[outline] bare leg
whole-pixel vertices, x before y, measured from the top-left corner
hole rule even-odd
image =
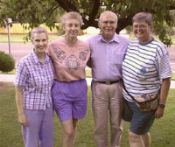
[[[145,147],[150,147],[151,141],[151,134],[149,132],[143,135],[142,136],[142,137]]]
[[[130,147],[145,147],[143,141],[142,136],[140,135],[138,135],[130,131],[129,132],[129,141]]]
[[[74,141],[76,129],[76,126],[77,120],[66,120],[68,121],[64,121],[63,124],[62,122],[64,131],[63,143],[63,147],[73,147],[74,145]]]

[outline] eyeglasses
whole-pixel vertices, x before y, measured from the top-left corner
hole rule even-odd
[[[116,21],[102,21],[100,22],[106,25],[109,24],[111,24],[111,25],[116,23]]]
[[[69,27],[73,27],[73,26],[77,28],[78,27],[80,27],[80,24],[76,23],[65,23],[65,25]]]

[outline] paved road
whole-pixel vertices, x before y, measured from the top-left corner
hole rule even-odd
[[[17,63],[20,59],[26,55],[31,52],[33,47],[31,43],[25,43],[27,44],[23,43],[11,43],[11,54],[14,58],[16,62]],[[0,51],[5,51],[3,52],[9,53],[8,44],[6,43],[0,43]]]
[[[11,53],[14,58],[16,62],[16,63],[23,57],[32,51],[32,47],[33,48],[31,43],[12,43],[11,46]],[[170,56],[170,60],[171,66],[173,71],[175,72],[175,45],[173,46],[170,47],[172,48],[168,48],[168,51]],[[14,78],[14,75],[6,75],[0,74],[0,81],[13,82]],[[8,44],[6,43],[0,43],[0,51],[4,51],[4,52],[8,53]],[[87,79],[88,84],[90,84],[91,80],[92,79]],[[175,89],[175,83],[174,81],[171,87],[174,87]]]
[[[12,43],[11,46],[11,54],[14,58],[16,62],[16,63],[23,57],[32,51],[32,47],[33,48],[31,43]],[[168,51],[170,56],[170,60],[171,66],[173,71],[175,72],[175,45],[170,48],[168,48]],[[0,81],[4,81],[11,82],[14,80],[14,75],[2,75],[1,73],[0,77]],[[8,53],[9,49],[8,51],[8,44],[6,43],[0,43],[0,51],[4,51],[4,52]],[[90,84],[91,80],[89,78],[87,82]],[[172,87],[175,87],[175,85],[174,83]]]
[[[16,63],[23,57],[32,51],[32,47],[33,48],[31,43],[12,43],[11,46],[11,53],[14,58],[16,62]],[[173,71],[175,71],[175,45],[174,45],[172,46],[170,47],[172,48],[168,48],[168,51],[170,56],[170,60],[171,66]],[[8,48],[8,44],[6,43],[0,43],[0,51],[3,51],[7,53],[9,52]]]

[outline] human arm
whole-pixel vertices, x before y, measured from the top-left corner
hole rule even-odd
[[[165,78],[167,79],[163,79],[161,86],[160,93],[159,105],[155,113],[155,117],[158,118],[159,118],[163,117],[164,113],[164,108],[160,106],[162,105],[160,104],[164,104],[165,106],[167,98],[170,86],[171,80],[171,78]]]
[[[90,57],[87,63],[87,66],[90,68],[92,68],[92,62]]]
[[[92,49],[91,48],[91,44],[90,39],[92,38],[90,38],[85,42],[87,42],[89,50],[90,50],[90,54],[87,62],[87,66],[90,68],[92,68],[92,64],[91,53]]]
[[[23,90],[22,86],[17,86],[15,87],[16,93],[16,104],[17,110],[18,120],[20,124],[26,126],[27,124],[27,118],[24,111],[24,101]]]
[[[27,80],[27,72],[25,62],[24,60],[21,60],[17,66],[16,71],[16,77],[15,82],[16,88],[15,86],[16,98],[15,96],[16,102],[17,112],[18,120],[21,125],[27,125],[26,116],[25,117],[24,106],[24,95],[23,91],[25,86],[25,84]]]
[[[172,72],[170,64],[168,51],[166,46],[163,44],[159,44],[161,45],[157,48],[157,52],[156,56],[157,60],[156,59],[157,65],[157,69],[159,77],[161,81],[160,94],[159,105],[155,113],[155,117],[157,118],[161,118],[163,116],[164,112],[164,105],[165,105],[169,90],[170,87],[171,79]]]

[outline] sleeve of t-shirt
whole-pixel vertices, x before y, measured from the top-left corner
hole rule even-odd
[[[171,69],[169,58],[168,52],[166,46],[164,45],[160,45],[162,46],[159,46],[157,54],[156,58],[157,56],[157,67],[160,80],[161,79],[165,79],[171,77],[172,72]]]
[[[25,85],[27,81],[28,76],[27,72],[27,68],[24,61],[22,59],[22,62],[21,60],[17,66],[16,73],[15,85],[21,86],[25,86]]]

